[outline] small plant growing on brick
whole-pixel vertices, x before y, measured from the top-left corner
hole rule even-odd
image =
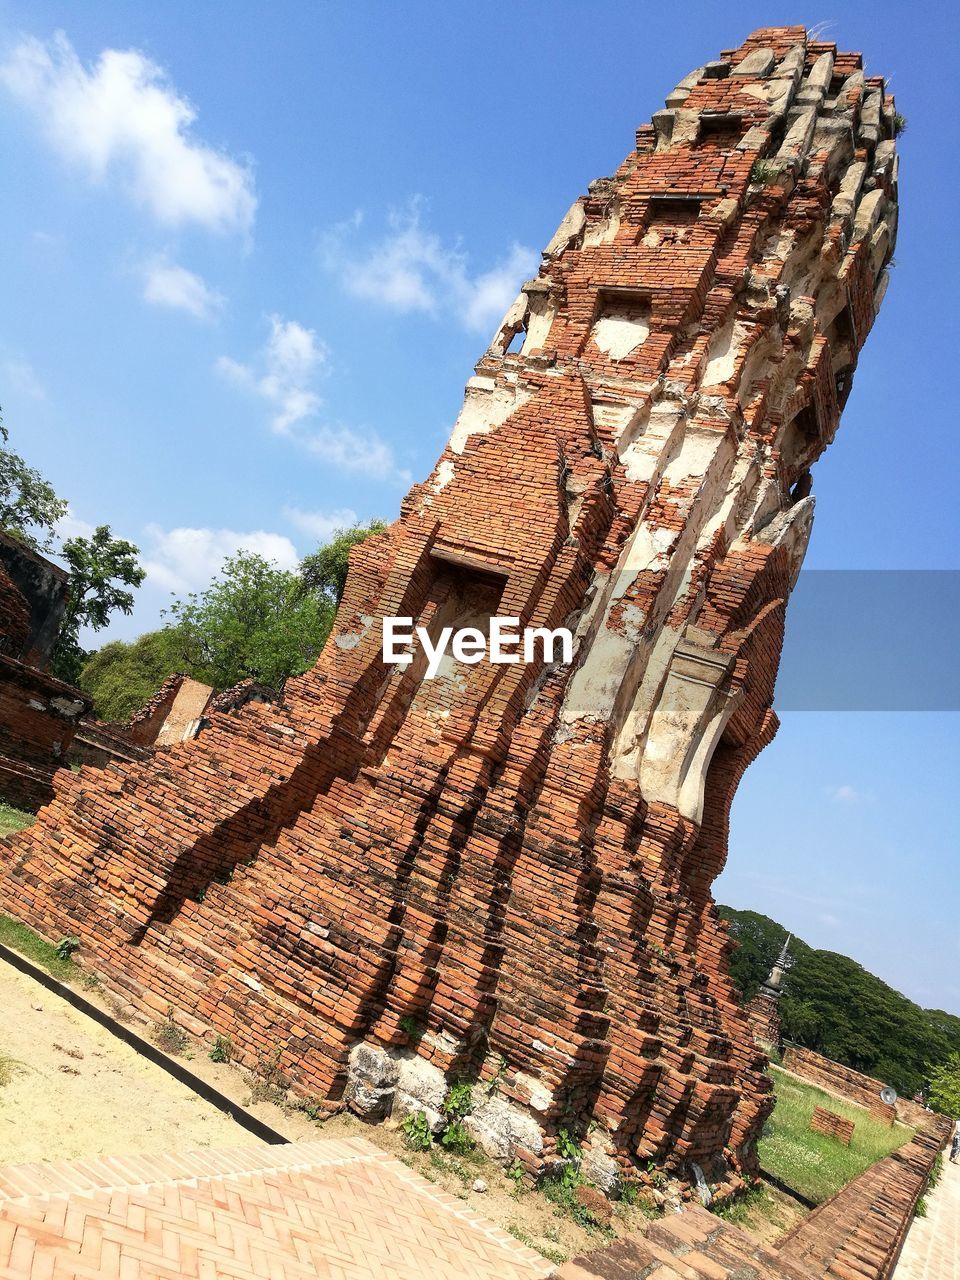
[[[906,131],[908,123],[907,119],[901,112],[895,112],[893,120],[893,128],[894,136],[898,137]]]
[[[764,186],[772,185],[782,174],[783,170],[781,166],[770,160],[757,159],[752,166],[750,180],[752,184]]]
[[[258,1056],[257,1077],[251,1086],[251,1099],[256,1102],[270,1102],[282,1107],[286,1101],[285,1089],[280,1064],[283,1049],[276,1045],[271,1052],[264,1051]]]
[[[519,1159],[515,1159],[506,1172],[506,1175],[513,1184],[513,1188],[512,1195],[518,1199],[525,1189],[525,1170]]]
[[[232,866],[218,869],[214,874],[214,880],[218,883],[224,885],[229,884],[233,877],[235,868]]]
[[[55,948],[57,956],[62,960],[69,961],[81,945],[81,941],[79,937],[73,936],[67,936],[60,939]]]
[[[186,1031],[175,1022],[172,1009],[168,1009],[166,1019],[161,1023],[155,1024],[153,1031],[153,1037],[156,1043],[164,1052],[178,1056],[184,1054],[189,1047],[190,1041]]]
[[[578,1144],[568,1130],[561,1128],[557,1134],[556,1145],[557,1154],[563,1162],[558,1175],[557,1179],[565,1188],[572,1189],[579,1185],[582,1180],[580,1174],[581,1151]]]
[[[460,1155],[466,1155],[474,1149],[475,1143],[464,1125],[460,1121],[456,1121],[447,1126],[440,1138],[441,1145],[446,1149]]]
[[[458,1081],[449,1088],[441,1106],[442,1113],[452,1122],[457,1122],[463,1119],[473,1108],[472,1085],[462,1081]]]
[[[426,1151],[432,1146],[433,1138],[426,1115],[421,1111],[410,1111],[404,1118],[400,1126],[404,1136],[405,1143],[411,1150],[420,1151]]]
[[[227,1063],[231,1061],[233,1050],[233,1045],[231,1039],[227,1036],[221,1035],[217,1035],[209,1054],[211,1061],[218,1063]]]
[[[406,1014],[399,1019],[399,1025],[401,1030],[413,1041],[419,1041],[422,1037],[424,1033],[423,1029],[417,1021],[412,1015]]]

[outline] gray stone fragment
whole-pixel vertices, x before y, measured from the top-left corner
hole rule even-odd
[[[347,1086],[345,1096],[349,1108],[365,1120],[376,1120],[384,1118],[391,1110],[399,1072],[396,1060],[388,1051],[378,1046],[360,1043],[351,1050],[349,1061]]]
[[[540,1127],[532,1117],[518,1107],[499,1097],[492,1097],[474,1103],[474,1109],[463,1122],[468,1131],[488,1156],[505,1164],[513,1159],[517,1147],[521,1146],[537,1155],[542,1154],[543,1144]]]
[[[447,1090],[447,1083],[442,1070],[414,1054],[399,1059],[396,1086],[397,1105],[404,1111],[420,1109],[440,1113]]]
[[[758,49],[753,51],[733,69],[731,74],[735,77],[758,77],[762,78],[768,76],[773,69],[775,62],[775,57],[772,49]]]
[[[591,1135],[589,1144],[582,1153],[581,1175],[611,1199],[617,1199],[621,1196],[622,1186],[619,1167],[611,1152],[609,1142],[604,1140],[601,1135],[595,1133]]]

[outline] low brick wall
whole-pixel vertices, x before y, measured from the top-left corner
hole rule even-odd
[[[900,1122],[917,1129],[929,1127],[933,1120],[932,1113],[927,1108],[911,1099],[900,1097],[897,1101],[895,1108],[897,1118]]]
[[[854,1132],[854,1122],[826,1109],[819,1107],[815,1107],[810,1124],[810,1129],[835,1139],[845,1146],[849,1146]]]
[[[919,1199],[923,1195],[931,1169],[949,1134],[950,1123],[940,1117],[930,1117],[931,1128],[917,1133],[911,1141],[867,1170],[811,1214],[779,1243],[777,1256],[782,1262],[799,1266],[804,1275],[812,1277],[861,1277],[865,1280],[890,1280]]]
[[[924,1192],[931,1168],[949,1133],[950,1122],[926,1114],[931,1127],[863,1173],[815,1211],[774,1246],[764,1246],[742,1230],[695,1205],[651,1223],[643,1233],[627,1235],[610,1245],[569,1261],[559,1272],[560,1280],[623,1280],[628,1276],[698,1277],[702,1280],[742,1280],[746,1275],[758,1280],[890,1280],[920,1197]]]
[[[833,1061],[811,1050],[792,1044],[785,1047],[783,1055],[783,1068],[847,1100],[868,1109],[880,1118],[892,1123],[896,1115],[895,1108],[882,1102],[879,1095],[885,1083],[869,1077]]]
[[[0,797],[18,808],[34,811],[53,797],[53,776],[67,761],[67,753],[81,716],[89,707],[89,698],[48,674],[4,654],[0,654]]]

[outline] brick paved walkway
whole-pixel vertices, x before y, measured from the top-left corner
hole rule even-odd
[[[960,1280],[960,1164],[951,1164],[945,1152],[943,1176],[935,1189],[927,1198],[927,1217],[915,1218],[910,1228],[900,1259],[894,1272],[893,1280]]]
[[[318,1280],[535,1280],[553,1271],[549,1263],[364,1140],[354,1138],[274,1146],[12,1166],[0,1169],[0,1276],[5,1280],[91,1280],[94,1276],[124,1280]]]

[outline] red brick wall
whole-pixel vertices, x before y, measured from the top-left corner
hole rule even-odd
[[[854,1130],[854,1122],[826,1109],[819,1107],[815,1107],[811,1118],[810,1129],[836,1139],[840,1143],[845,1146],[849,1146]]]
[[[89,701],[75,689],[34,668],[0,654],[0,798],[20,808],[34,811],[53,797],[53,776],[66,762],[67,754],[80,717],[89,707]]]
[[[811,1214],[779,1243],[776,1256],[797,1266],[813,1280],[819,1277],[861,1277],[865,1280],[890,1280],[920,1197],[924,1194],[934,1161],[944,1145],[951,1126],[936,1119],[929,1131],[921,1132],[895,1152],[872,1166]]]

